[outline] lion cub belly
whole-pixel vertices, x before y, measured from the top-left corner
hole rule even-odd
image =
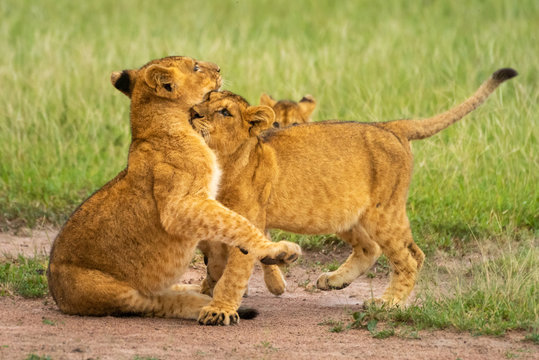
[[[295,233],[314,234],[333,233],[348,230],[357,220],[368,205],[370,198],[367,191],[361,191],[361,186],[354,190],[345,188],[341,191],[335,187],[327,187],[322,184],[314,184],[314,186],[294,186],[276,189],[274,192],[267,210],[267,228],[277,228]]]

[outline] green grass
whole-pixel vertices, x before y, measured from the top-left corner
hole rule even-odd
[[[25,360],[50,360],[52,359],[51,356],[46,355],[42,356],[34,354],[31,354],[27,356]]]
[[[45,296],[48,292],[48,287],[45,272],[46,272],[47,260],[35,258],[25,258],[20,256],[15,260],[10,260],[0,263],[0,296],[7,295],[19,295],[28,298],[39,298]]]
[[[0,102],[0,223],[33,225],[46,221],[61,224],[77,204],[125,167],[129,140],[128,99],[109,85],[110,72],[140,66],[151,59],[171,54],[183,54],[219,63],[226,81],[225,86],[255,102],[263,91],[279,98],[298,98],[310,92],[319,100],[315,120],[334,118],[365,121],[427,116],[442,111],[469,96],[488,75],[501,66],[514,66],[521,75],[501,87],[485,105],[463,121],[432,138],[414,144],[415,172],[410,193],[410,216],[416,239],[423,246],[450,248],[454,237],[467,241],[473,236],[497,236],[502,230],[538,229],[539,177],[536,118],[538,102],[536,55],[539,51],[539,3],[532,1],[491,0],[482,2],[452,1],[422,1],[348,2],[337,5],[331,0],[313,2],[295,1],[209,1],[196,5],[169,0],[156,4],[140,0],[76,2],[44,0],[39,2],[7,0],[0,4],[1,25]]]
[[[273,241],[277,241],[286,240],[294,242],[300,245],[303,249],[310,250],[317,250],[331,248],[335,248],[343,245],[344,243],[334,235],[305,235],[290,233],[280,230],[271,230],[271,237]]]
[[[517,330],[525,332],[525,340],[537,343],[539,331],[539,271],[539,249],[537,241],[530,241],[519,244],[516,248],[511,248],[511,243],[499,244],[499,247],[481,251],[481,256],[470,265],[464,266],[468,261],[462,261],[453,270],[449,271],[437,264],[432,264],[422,273],[429,272],[419,282],[417,300],[409,306],[391,309],[369,305],[365,310],[353,313],[352,319],[347,328],[367,329],[376,339],[396,335],[407,337],[424,329],[451,329],[470,332],[475,335],[502,335],[511,330]]]
[[[525,337],[525,340],[528,341],[532,342],[538,345],[539,345],[539,332],[535,332],[535,333],[530,334]]]
[[[539,245],[537,241],[527,241],[520,244],[503,243],[491,250],[481,250],[481,256],[468,267],[462,267],[448,274],[453,278],[448,288],[449,292],[431,287],[438,282],[425,277],[423,296],[420,296],[421,305],[407,310],[405,314],[422,326],[449,327],[479,334],[500,335],[509,330],[523,330],[533,334],[539,332],[539,266]]]

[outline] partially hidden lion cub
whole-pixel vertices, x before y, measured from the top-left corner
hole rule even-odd
[[[306,95],[298,102],[291,100],[276,100],[270,95],[263,93],[260,97],[260,105],[265,105],[271,107],[275,113],[275,118],[272,124],[273,128],[281,128],[306,123],[312,121],[311,116],[315,109],[316,105],[316,99],[311,95]],[[208,267],[214,267],[207,273],[212,275],[205,278],[202,284],[201,292],[211,296],[216,282],[213,278],[220,278],[224,269],[222,262],[227,260],[228,250],[226,244],[221,244],[209,245],[206,241],[199,243],[199,248],[205,255],[205,262]],[[273,294],[280,295],[285,291],[286,282],[278,267],[270,265],[263,265],[264,276],[268,290]],[[209,253],[212,258],[217,258],[223,261],[208,263],[207,259]],[[265,234],[270,238],[269,231]]]
[[[132,138],[126,168],[79,206],[64,225],[53,244],[47,273],[50,291],[60,309],[65,313],[83,315],[109,315],[130,314],[197,319],[204,324],[231,324],[239,321],[236,303],[227,302],[225,298],[216,293],[214,299],[200,293],[196,286],[174,285],[187,267],[200,240],[211,238],[241,249],[262,261],[287,263],[297,258],[300,250],[297,245],[285,242],[273,243],[243,217],[229,210],[215,200],[220,175],[220,171],[214,154],[189,124],[188,108],[201,101],[205,93],[219,88],[221,84],[219,69],[215,64],[195,60],[188,57],[168,57],[150,62],[139,69],[112,73],[112,84],[131,99],[130,117]]]
[[[428,119],[367,123],[332,121],[306,124],[261,132],[271,126],[274,119],[273,111],[267,106],[251,106],[241,97],[229,92],[210,92],[204,102],[192,108],[191,123],[216,153],[223,172],[218,198],[225,205],[250,219],[260,229],[276,228],[302,234],[318,234],[335,233],[352,247],[352,254],[336,271],[322,274],[317,281],[317,287],[323,290],[344,288],[370,268],[382,252],[389,259],[392,269],[390,283],[381,298],[374,301],[392,306],[403,303],[411,292],[424,259],[424,254],[414,242],[406,212],[406,204],[413,163],[410,141],[430,137],[457,121],[480,105],[503,82],[517,75],[513,69],[497,70],[468,100],[448,111]],[[223,275],[215,286],[241,288],[247,284],[248,277],[238,278],[238,269],[245,268],[244,274],[250,273],[255,258],[251,256],[237,257],[238,249],[229,249],[229,258]],[[218,280],[220,273],[214,276],[215,269],[222,271],[227,261],[222,258],[213,258],[210,251],[208,262],[208,277]],[[236,293],[235,302],[242,294]]]
[[[285,127],[304,123],[311,122],[311,116],[316,106],[316,101],[312,95],[306,95],[298,102],[287,100],[274,100],[270,95],[263,93],[260,98],[260,105],[265,105],[271,107],[275,113],[275,120],[273,123],[273,127]]]

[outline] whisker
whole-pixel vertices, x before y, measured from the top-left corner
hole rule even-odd
[[[208,128],[202,128],[201,130],[201,134],[206,143],[208,143],[210,139],[210,135],[208,130],[206,129]]]
[[[232,80],[224,79],[223,77],[222,82],[220,89],[221,90],[225,88],[230,87],[233,83],[233,81]]]

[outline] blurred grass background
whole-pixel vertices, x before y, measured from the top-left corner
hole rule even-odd
[[[535,258],[539,235],[538,78],[539,30],[539,1],[531,0],[438,1],[434,0],[411,1],[249,1],[245,0],[189,1],[98,0],[82,2],[62,0],[5,0],[0,3],[0,177],[0,229],[47,224],[61,225],[80,202],[125,167],[129,142],[129,100],[110,85],[109,76],[112,71],[138,67],[152,59],[170,55],[186,55],[220,64],[226,87],[256,104],[262,91],[277,97],[298,100],[307,92],[319,101],[314,120],[333,119],[375,121],[430,116],[445,110],[469,96],[497,68],[509,66],[519,70],[520,76],[503,85],[482,107],[462,121],[430,139],[414,142],[415,168],[409,199],[409,212],[415,239],[427,254],[443,253],[464,256],[468,250],[487,242],[503,253],[508,243],[514,249],[526,248]],[[328,237],[308,237],[276,232],[277,238],[287,238],[315,248]],[[537,268],[533,277],[527,277],[524,297],[537,298]],[[531,308],[533,333],[537,336],[537,302]],[[482,260],[495,261],[495,250]]]
[[[0,3],[0,49],[3,55],[0,61],[0,218],[2,225],[35,225],[45,222],[62,223],[74,207],[124,167],[129,143],[129,100],[110,85],[109,76],[112,71],[139,67],[151,59],[177,53],[215,62],[223,68],[226,88],[239,93],[256,103],[261,92],[268,92],[275,97],[297,99],[310,92],[319,100],[315,120],[335,118],[349,120],[374,121],[410,117],[426,117],[444,110],[468,97],[493,71],[502,66],[514,66],[521,75],[500,88],[485,105],[463,121],[432,138],[414,143],[415,169],[409,201],[410,216],[416,237],[426,245],[452,247],[452,238],[467,239],[470,235],[483,237],[528,230],[537,233],[539,196],[537,57],[539,50],[539,3],[535,1],[387,1],[383,2],[285,1],[209,1],[196,3],[181,1],[94,1],[90,2],[9,0]]]

